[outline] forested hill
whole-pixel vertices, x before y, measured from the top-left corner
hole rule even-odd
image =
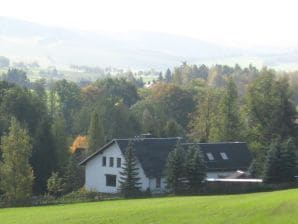
[[[209,67],[204,65],[198,66],[184,63],[179,66],[160,74],[158,78],[153,83],[144,85],[142,78],[136,78],[136,74],[129,73],[121,77],[108,77],[92,82],[78,84],[64,79],[55,81],[42,79],[31,81],[27,78],[25,70],[10,69],[1,76],[0,87],[0,128],[2,160],[13,158],[9,153],[13,152],[10,139],[18,135],[22,136],[14,140],[27,147],[20,147],[29,159],[34,175],[34,194],[45,193],[47,181],[53,172],[58,172],[65,182],[64,192],[76,190],[83,185],[82,171],[78,166],[78,161],[91,153],[106,142],[114,138],[132,137],[144,133],[150,133],[157,137],[167,137],[180,136],[192,141],[208,142],[229,141],[247,141],[254,158],[254,162],[251,167],[252,174],[257,177],[262,177],[266,169],[265,164],[267,152],[271,151],[278,157],[285,145],[288,157],[282,157],[288,159],[294,158],[292,152],[297,150],[297,127],[296,123],[297,89],[298,82],[296,73],[282,74],[267,68],[259,70],[253,66],[243,68],[238,65],[232,67],[220,65]],[[280,168],[293,163],[288,161],[279,161]],[[76,152],[77,148],[86,148],[78,156]],[[293,175],[278,173],[283,177],[293,177]],[[269,153],[271,159],[276,158]],[[8,181],[10,175],[6,172]],[[26,158],[22,158],[26,165]]]
[[[187,61],[191,63],[200,64],[204,63],[210,64],[217,63],[234,64],[237,62],[241,64],[246,65],[251,62],[260,65],[264,65],[273,66],[286,69],[297,68],[297,49],[284,50],[262,49],[261,48],[244,50],[223,46],[192,38],[170,34],[151,32],[100,32],[96,33],[44,26],[29,22],[5,17],[0,17],[0,49],[1,55],[14,59],[23,61],[34,60],[44,65],[65,66],[72,64],[107,67],[108,66],[123,68],[140,69],[164,69],[178,65],[183,61]]]

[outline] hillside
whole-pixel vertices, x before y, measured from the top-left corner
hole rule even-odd
[[[0,209],[0,217],[1,223],[9,224],[14,223],[22,224],[29,223],[33,224],[50,223],[70,224],[81,223],[95,224],[116,223],[127,223],[131,224],[142,223],[158,223],[162,224],[167,223],[171,224],[192,223],[202,223],[206,224],[221,223],[237,224],[254,223],[266,223],[270,224],[279,223],[297,223],[298,215],[298,190],[287,190],[275,192],[225,196],[206,196],[184,197],[177,197],[146,199],[130,200],[120,200],[92,203],[64,205],[24,208],[20,208]]]
[[[244,65],[251,63],[255,64],[259,66],[266,65],[277,68],[282,68],[286,69],[297,68],[297,61],[298,55],[296,49],[264,49],[260,48],[254,49],[238,49],[233,47],[229,47],[193,38],[171,34],[152,32],[142,32],[138,31],[130,32],[110,32],[106,31],[98,32],[92,32],[53,27],[41,25],[21,20],[0,16],[0,55],[5,56],[17,61],[37,61],[42,65],[68,66],[72,64],[107,67],[110,66],[119,68],[146,69],[154,68],[163,70],[178,65],[183,61],[199,64],[203,63],[208,64],[223,63],[231,65],[238,63]]]

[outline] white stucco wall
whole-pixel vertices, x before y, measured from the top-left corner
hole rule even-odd
[[[85,170],[86,173],[85,178],[85,185],[86,189],[99,192],[106,193],[115,193],[119,190],[119,186],[120,174],[121,168],[117,168],[117,158],[121,158],[121,163],[123,166],[124,157],[118,145],[115,143],[110,146],[110,147],[106,149],[101,153],[97,155],[87,162]],[[149,179],[145,175],[143,170],[138,163],[140,182],[142,183],[141,188],[145,191],[149,186]],[[116,187],[106,186],[106,174],[116,175]],[[114,157],[114,167],[109,167],[110,157]],[[102,157],[106,156],[106,166],[102,166]]]
[[[166,190],[166,180],[165,178],[161,178],[161,183],[160,188],[157,188],[156,185],[157,179],[155,178],[150,178],[149,180],[149,184],[151,193],[154,193],[152,194],[156,193],[156,194],[160,193],[164,193]]]

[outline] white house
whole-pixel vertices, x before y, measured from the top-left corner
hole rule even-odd
[[[105,193],[116,193],[119,188],[119,181],[122,164],[124,160],[124,155],[129,142],[132,142],[138,162],[139,174],[142,191],[149,189],[152,193],[163,193],[166,189],[165,172],[165,166],[167,158],[169,152],[174,149],[177,144],[182,139],[177,137],[173,138],[163,138],[137,137],[129,139],[115,139],[106,144],[93,154],[83,160],[80,164],[85,166],[85,187],[89,190]],[[227,143],[182,143],[183,147],[187,147],[193,144],[198,144],[205,158],[207,169],[207,178],[227,178],[232,175],[238,170],[246,171],[250,165],[251,159],[250,153],[245,143],[233,142]]]

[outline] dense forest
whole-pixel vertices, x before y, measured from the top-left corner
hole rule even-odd
[[[78,165],[78,161],[88,155],[113,138],[122,138],[138,136],[142,133],[149,133],[157,137],[180,136],[187,140],[201,142],[246,141],[254,157],[251,172],[253,176],[260,177],[271,170],[267,168],[272,161],[268,161],[268,153],[274,159],[281,153],[286,154],[281,150],[291,150],[292,156],[285,158],[286,165],[295,157],[297,141],[296,108],[298,101],[298,79],[295,72],[289,73],[275,71],[265,67],[260,70],[251,65],[247,67],[219,65],[210,66],[200,65],[190,65],[185,62],[179,66],[161,73],[151,83],[145,83],[131,71],[120,76],[106,77],[93,82],[77,83],[63,79],[56,81],[48,79],[29,80],[24,70],[12,68],[2,74],[0,84],[0,111],[1,161],[10,160],[11,162],[22,161],[19,168],[29,179],[33,180],[33,195],[46,193],[49,180],[63,178],[63,192],[75,191],[83,185],[82,170]],[[0,179],[11,175],[7,163],[0,161],[1,174]],[[14,136],[19,140],[14,144]],[[22,149],[18,149],[17,144],[22,145]],[[12,152],[11,148],[15,148],[16,152]],[[23,158],[28,158],[29,164]]]

